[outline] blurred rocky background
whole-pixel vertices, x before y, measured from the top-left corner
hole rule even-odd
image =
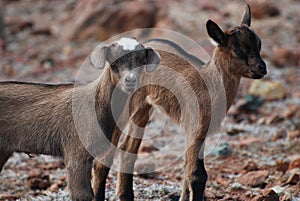
[[[246,1],[236,0],[178,0],[174,1],[94,0],[1,0],[0,8],[0,81],[11,80],[56,83],[75,81],[79,68],[86,57],[97,45],[113,36],[133,29],[152,28],[169,29],[184,34],[199,43],[210,55],[214,47],[210,43],[206,34],[205,23],[208,19],[212,19],[224,29],[238,25],[246,2],[250,4],[253,14],[252,27],[263,41],[262,54],[267,63],[269,74],[262,80],[243,79],[236,102],[227,115],[222,132],[208,137],[208,143],[217,144],[215,149],[206,158],[206,166],[209,176],[206,192],[208,200],[223,200],[296,201],[300,200],[300,35],[300,0],[250,0]],[[66,186],[66,176],[63,163],[60,159],[47,156],[29,156],[25,154],[15,154],[7,163],[0,175],[0,200],[68,200],[69,196]],[[183,157],[170,166],[154,174],[140,175],[134,178],[135,197],[139,200],[178,200],[183,172]],[[183,135],[182,131],[163,116],[154,117],[147,129],[146,135],[156,136],[143,143],[140,152],[147,155],[161,148],[177,134]],[[107,186],[107,200],[115,200],[116,172],[111,172]],[[135,37],[160,37],[157,32],[147,31],[137,31]],[[137,174],[141,168],[155,168],[155,164],[144,165],[137,163]],[[166,154],[161,156],[164,162],[175,156]],[[167,122],[161,130],[162,122]]]

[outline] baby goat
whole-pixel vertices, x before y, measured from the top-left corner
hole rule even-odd
[[[132,120],[136,125],[131,122],[129,125],[129,134],[119,148],[124,151],[121,155],[120,163],[120,171],[118,175],[118,180],[117,193],[121,201],[130,201],[134,199],[134,195],[132,187],[133,176],[132,174],[136,157],[129,154],[137,154],[138,149],[142,140],[144,129],[149,119],[149,113],[153,105],[157,105],[163,108],[168,115],[176,122],[180,124],[186,133],[185,174],[183,181],[183,187],[180,200],[184,201],[186,200],[201,201],[205,198],[204,194],[207,175],[204,165],[203,156],[204,141],[210,129],[211,123],[219,125],[224,117],[227,110],[230,108],[237,93],[241,77],[257,79],[261,78],[267,73],[265,64],[260,55],[261,45],[261,41],[250,27],[251,17],[250,8],[248,4],[243,15],[241,25],[234,28],[228,31],[223,32],[215,22],[208,20],[206,26],[208,34],[218,45],[214,50],[211,61],[205,65],[202,61],[191,55],[186,52],[177,45],[170,41],[159,39],[153,39],[143,43],[147,46],[157,50],[161,57],[161,62],[159,68],[154,72],[144,78],[145,83],[166,83],[174,89],[172,92],[165,87],[157,85],[151,85],[138,89],[132,97],[129,107]],[[108,173],[109,168],[97,163],[96,170],[100,172],[104,172]],[[105,177],[97,177],[99,186],[105,187]],[[191,102],[192,95],[188,87],[190,87],[196,98],[196,102]],[[113,138],[119,138],[120,134],[117,129],[113,134]],[[187,85],[177,79],[180,74],[187,83]],[[224,99],[218,90],[222,91],[222,86],[224,86]],[[176,72],[176,75],[169,72],[168,68]],[[225,103],[224,108],[220,107],[223,99]],[[199,113],[195,114],[196,108],[199,108]],[[104,189],[98,189],[99,193]],[[197,66],[196,70],[193,66]]]
[[[81,201],[88,201],[93,199],[93,193],[90,180],[93,159],[95,155],[103,154],[110,147],[104,144],[103,140],[110,140],[115,124],[114,118],[112,112],[111,105],[115,105],[119,107],[117,115],[122,112],[122,106],[126,102],[127,94],[132,92],[137,88],[143,70],[143,66],[146,65],[146,72],[152,72],[156,68],[160,61],[159,55],[151,48],[146,48],[134,38],[123,38],[113,44],[96,49],[91,55],[91,63],[98,68],[104,68],[104,71],[98,79],[90,83],[76,86],[72,84],[61,84],[55,85],[19,82],[0,82],[0,172],[7,159],[15,152],[20,152],[58,156],[63,158],[67,169],[69,187],[72,200]],[[117,90],[120,96],[117,103],[112,104],[111,99],[113,90]],[[88,111],[95,111],[96,116],[94,120]],[[108,61],[109,66],[105,67],[106,61]],[[97,149],[99,152],[92,152]]]

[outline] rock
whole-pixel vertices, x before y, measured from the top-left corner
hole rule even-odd
[[[284,195],[280,197],[280,201],[293,201],[293,199],[291,195],[288,195],[284,194]]]
[[[248,161],[243,167],[243,169],[247,171],[247,172],[254,171],[258,170],[258,168],[257,164],[253,161]]]
[[[47,189],[50,185],[50,179],[49,175],[44,173],[39,169],[34,169],[30,171],[28,175],[28,179],[29,185],[31,189],[36,190],[38,189],[43,190]]]
[[[276,163],[276,170],[278,171],[285,172],[289,169],[289,165],[290,165],[289,161],[279,160],[277,160]]]
[[[291,65],[292,66],[299,66],[300,62],[300,51],[296,49],[290,49],[283,47],[274,46],[272,49],[273,56],[271,58],[272,63],[277,67],[286,67]]]
[[[20,196],[11,194],[3,193],[5,194],[0,194],[0,200],[10,200],[8,201],[13,200],[17,200],[20,198],[18,197]]]
[[[88,38],[94,38],[97,40],[103,41],[113,36],[121,33],[127,31],[139,28],[149,28],[154,27],[157,17],[156,17],[158,9],[154,1],[110,1],[112,2],[101,0],[103,1],[93,0],[89,1],[81,0],[78,3],[68,22],[64,25],[64,30],[59,33],[61,38],[65,40],[85,40]]]
[[[269,189],[265,190],[259,195],[254,198],[253,201],[279,201],[279,197],[277,193],[275,193],[272,189]]]
[[[142,144],[141,150],[140,148],[141,152],[149,153],[154,152],[160,150],[151,144],[144,144],[143,146]]]
[[[281,139],[285,139],[287,137],[287,133],[286,129],[281,129],[277,131],[276,132],[274,135],[273,137],[272,135],[272,140],[275,141]]]
[[[286,188],[281,186],[277,186],[279,185],[275,186],[274,185],[271,189],[276,193],[279,194],[283,194],[286,190]]]
[[[140,177],[149,179],[150,178],[152,179],[157,177],[157,173],[155,172],[156,168],[155,163],[152,163],[149,162],[145,163],[137,164],[135,170],[136,168],[136,171],[139,175]]]
[[[297,168],[300,168],[300,157],[298,158],[297,158],[291,161],[290,165],[289,166],[289,170]]]
[[[11,65],[7,64],[5,64],[1,70],[1,74],[2,73],[9,77],[13,77],[15,75],[15,71],[13,67]]]
[[[233,150],[231,148],[228,143],[223,143],[213,149],[211,153],[212,154],[216,156],[227,156],[232,154]]]
[[[296,130],[295,130],[288,133],[287,135],[289,139],[300,138],[300,129]]]
[[[236,128],[231,128],[227,130],[226,133],[231,136],[232,136],[236,135],[240,133],[244,133],[246,131],[244,129]]]
[[[10,33],[11,34],[15,34],[22,31],[26,29],[32,29],[33,25],[33,22],[31,20],[19,18],[20,17],[13,16],[15,17],[5,17],[4,21],[5,21],[6,26]]]
[[[255,171],[249,172],[239,178],[238,180],[241,184],[253,187],[257,187],[262,185],[265,181],[269,175],[269,172],[266,170],[258,170],[260,171]]]
[[[287,181],[286,184],[294,185],[298,183],[300,180],[299,181],[300,177],[299,174],[295,173],[294,173],[291,175],[290,176]]]
[[[237,108],[238,106],[239,111],[252,112],[258,111],[258,109],[262,106],[264,101],[260,98],[258,96],[254,96],[250,94],[251,95],[246,95],[244,99],[240,101],[239,102]]]
[[[56,183],[54,184],[52,184],[49,189],[51,192],[58,192],[59,188],[58,184]]]
[[[248,146],[254,143],[257,143],[262,141],[262,139],[258,137],[248,137],[240,140],[240,146],[244,147],[242,146]]]
[[[29,181],[29,185],[32,190],[43,190],[47,189],[50,185],[50,181],[48,180],[47,180],[40,178],[34,178],[30,180]]]
[[[300,110],[300,107],[295,105],[292,105],[291,107],[290,105],[286,111],[284,111],[283,116],[286,118],[291,118],[295,116],[297,116],[297,114]]]
[[[230,183],[230,179],[225,175],[221,173],[219,174],[218,175],[216,179],[216,181],[219,185],[220,184],[224,186],[228,186]]]
[[[41,177],[42,173],[43,172],[39,169],[34,169],[30,170],[30,172],[28,174],[28,179],[36,178]]]
[[[258,19],[262,19],[262,18],[278,16],[280,14],[280,10],[279,9],[274,3],[267,0],[251,0],[253,1],[249,1],[249,3],[251,7],[251,12],[253,17]]]
[[[282,99],[286,96],[287,91],[285,87],[279,82],[273,81],[255,80],[251,83],[249,93],[255,96],[257,96],[263,98],[267,100],[271,100]]]
[[[278,123],[284,120],[284,119],[281,115],[277,114],[271,114],[270,116],[266,117],[265,122],[265,124],[271,125],[270,124]]]

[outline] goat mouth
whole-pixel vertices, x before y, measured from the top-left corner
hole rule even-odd
[[[263,78],[266,74],[266,73],[257,72],[250,69],[251,74],[252,74],[251,78],[254,79],[259,79]]]
[[[122,89],[127,92],[130,93],[136,90],[136,85],[123,85],[122,83]]]

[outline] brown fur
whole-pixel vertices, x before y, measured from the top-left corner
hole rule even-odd
[[[90,83],[82,85],[64,84],[56,85],[16,82],[0,82],[0,171],[10,156],[15,152],[21,152],[37,154],[44,154],[62,157],[65,163],[68,175],[68,180],[71,197],[73,201],[88,201],[92,200],[94,196],[90,181],[91,177],[92,163],[95,156],[100,157],[106,154],[110,149],[110,142],[115,125],[115,118],[117,120],[122,111],[127,99],[127,92],[137,87],[143,68],[136,69],[142,61],[143,65],[156,64],[150,68],[146,67],[146,71],[150,72],[155,69],[159,61],[159,57],[151,48],[145,49],[140,45],[138,51],[123,51],[115,44],[109,47],[106,46],[94,52],[91,58],[93,66],[103,68],[109,55],[109,64],[98,79]],[[133,82],[126,82],[126,77],[129,71],[133,71],[136,80]],[[116,58],[111,55],[117,47],[119,50],[119,57]],[[116,100],[111,100],[113,92],[118,94]],[[131,55],[130,59],[124,60],[127,54]],[[116,106],[113,115],[111,106]],[[120,80],[121,87],[117,84]],[[113,62],[117,63],[112,67]]]
[[[181,200],[203,200],[207,174],[204,166],[203,155],[203,144],[208,132],[214,132],[210,129],[211,123],[219,125],[224,117],[226,111],[230,108],[237,93],[241,77],[245,77],[257,79],[263,77],[266,73],[266,68],[264,63],[259,54],[260,48],[260,40],[256,34],[249,29],[251,18],[250,7],[247,6],[240,27],[224,32],[212,21],[207,22],[208,33],[218,44],[212,56],[211,60],[207,65],[203,66],[203,62],[191,55],[185,52],[176,45],[169,41],[152,39],[144,44],[158,51],[161,57],[160,67],[152,74],[144,78],[144,83],[158,83],[167,84],[167,88],[155,85],[149,85],[138,90],[131,99],[130,108],[129,108],[132,120],[142,128],[138,128],[132,124],[129,124],[129,134],[119,148],[127,152],[121,154],[120,167],[120,171],[118,175],[118,181],[117,192],[120,200],[133,200],[134,198],[132,187],[132,174],[136,158],[125,153],[137,153],[144,132],[144,128],[149,118],[148,113],[153,105],[158,105],[162,107],[171,118],[185,129],[187,145],[185,167],[185,175],[183,183],[183,190],[181,194]],[[104,193],[105,181],[106,178],[97,176],[97,173],[103,172],[102,176],[107,176],[110,168],[97,163],[95,167],[95,180],[94,191]],[[117,128],[112,137],[117,138],[113,142],[117,144],[121,131]],[[196,102],[190,99],[195,93]],[[199,108],[199,114],[195,114],[195,108]],[[222,101],[226,102],[225,108],[222,108]],[[186,82],[177,78],[181,75]],[[217,112],[221,115],[211,116]],[[222,93],[222,87],[224,83],[224,93]],[[175,89],[171,93],[168,88]],[[163,65],[169,67],[164,69]],[[241,48],[240,52],[236,50]]]

